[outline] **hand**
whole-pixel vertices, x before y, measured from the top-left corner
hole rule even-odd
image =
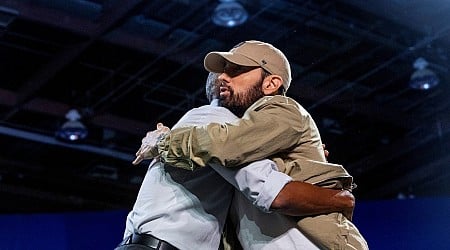
[[[132,163],[133,165],[137,165],[142,161],[145,159],[150,159],[155,157],[158,156],[157,144],[160,139],[166,134],[170,132],[170,129],[162,124],[163,123],[158,123],[157,125],[157,129],[153,131],[147,132],[146,137],[142,138],[142,143],[139,149],[136,153],[136,158]]]
[[[322,145],[324,152],[325,158],[328,158],[329,154],[329,151],[325,149],[326,145],[324,144],[322,144]]]
[[[353,194],[349,191],[347,190],[343,190],[336,194],[336,198],[341,200],[343,205],[342,207],[343,207],[342,213],[345,217],[351,221],[352,221],[353,213],[355,205],[355,198]]]

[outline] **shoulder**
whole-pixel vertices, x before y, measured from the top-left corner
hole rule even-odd
[[[251,113],[252,111],[257,113],[261,112],[270,113],[276,114],[277,116],[296,117],[303,119],[312,119],[308,111],[301,105],[297,101],[290,97],[279,95],[273,96],[267,96],[263,97],[253,104],[247,111]]]
[[[274,96],[265,96],[261,98],[252,105],[253,110],[254,109],[258,109],[264,107],[272,106],[290,108],[300,109],[304,109],[297,101],[290,97],[280,95],[276,95]]]
[[[238,118],[234,114],[227,109],[222,107],[209,105],[204,105],[190,110],[183,116],[177,124],[177,126],[195,126],[204,125],[212,122],[219,123],[231,122]]]
[[[286,104],[296,105],[300,105],[297,101],[290,97],[279,95],[276,95],[272,96],[265,96],[259,99],[255,104],[269,104],[273,103]]]

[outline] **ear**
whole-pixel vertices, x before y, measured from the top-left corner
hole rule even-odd
[[[268,75],[264,80],[262,85],[263,91],[265,95],[274,95],[282,85],[282,80],[281,76],[277,75]]]

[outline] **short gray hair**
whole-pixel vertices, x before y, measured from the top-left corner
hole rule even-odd
[[[219,98],[220,90],[220,82],[218,79],[220,73],[216,73],[210,72],[208,75],[205,88],[206,92],[206,96],[209,102],[210,102],[215,99]]]

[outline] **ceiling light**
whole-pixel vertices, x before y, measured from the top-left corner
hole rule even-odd
[[[409,86],[414,89],[426,90],[434,87],[439,84],[439,79],[437,75],[431,70],[426,68],[428,66],[428,62],[423,58],[421,57],[417,59],[414,61],[413,66],[416,70],[411,76],[409,83]]]
[[[56,133],[56,137],[63,140],[73,142],[82,140],[86,138],[88,134],[88,131],[86,127],[79,120],[81,119],[81,115],[79,113],[76,109],[71,109],[66,113],[65,117],[69,120],[65,122],[62,126]]]
[[[212,16],[212,20],[216,25],[226,27],[234,27],[242,24],[248,19],[248,14],[244,7],[241,4],[234,0],[220,0],[219,5],[215,9]]]

